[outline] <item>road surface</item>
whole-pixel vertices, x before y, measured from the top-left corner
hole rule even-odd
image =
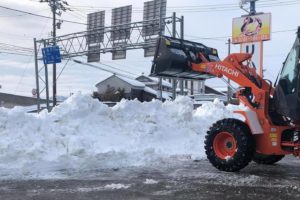
[[[66,170],[64,178],[54,180],[50,179],[38,180],[29,179],[17,180],[0,180],[0,200],[40,200],[99,200],[103,199],[108,200],[118,200],[122,199],[139,200],[161,199],[165,200],[188,199],[214,199],[218,200],[229,199],[251,199],[257,200],[262,199],[266,200],[277,199],[300,200],[300,161],[289,156],[277,164],[272,166],[265,166],[252,163],[246,168],[240,172],[236,173],[231,173],[221,172],[212,167],[207,160],[195,161],[187,160],[174,163],[163,163],[159,166],[126,168],[74,172]]]

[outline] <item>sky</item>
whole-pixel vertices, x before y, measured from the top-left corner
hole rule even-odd
[[[247,13],[239,8],[239,0],[167,0],[167,16],[171,16],[172,12],[176,12],[178,16],[184,16],[185,20],[185,39],[200,42],[208,46],[218,49],[221,60],[226,57],[228,48],[226,44],[228,38],[230,38],[232,29],[232,19]],[[272,32],[271,40],[264,43],[264,59],[265,77],[274,82],[281,67],[295,39],[295,33],[300,21],[300,0],[259,0],[257,7],[258,12],[272,13]],[[20,46],[28,48],[33,48],[33,38],[49,38],[51,35],[52,23],[51,19],[46,19],[16,12],[0,8],[0,23],[2,28],[0,31],[0,43]],[[0,45],[0,92],[3,92],[27,96],[32,96],[32,90],[35,86],[34,58],[30,56],[15,55],[3,53],[3,46]],[[84,65],[79,65],[70,61],[61,74],[58,80],[58,96],[67,96],[78,91],[89,92],[96,90],[95,85],[112,74],[96,69],[90,68]],[[106,10],[106,25],[110,26],[111,12],[112,8],[129,5],[133,5],[133,14],[132,21],[142,21],[142,12],[144,0],[67,0],[73,10],[62,14],[61,19],[69,20],[86,23],[86,14],[102,10]],[[127,71],[133,76],[137,76],[143,73],[147,75],[150,73],[152,58],[144,58],[142,50],[127,52],[127,60],[111,61],[111,54],[101,55],[101,62],[112,66],[120,70]],[[0,6],[12,8],[51,17],[50,9],[46,3],[41,3],[37,0],[0,0]],[[56,35],[62,35],[86,30],[86,25],[74,24],[64,22]],[[226,85],[219,80],[215,79],[207,80],[207,84],[214,87],[221,87]],[[232,52],[239,52],[241,46],[237,45],[232,45]],[[65,65],[63,63],[58,66],[58,75]],[[49,65],[49,74],[52,74],[52,69]],[[230,4],[225,7],[224,4]],[[87,58],[78,58],[84,60]]]

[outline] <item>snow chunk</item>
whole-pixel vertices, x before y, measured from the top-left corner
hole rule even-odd
[[[228,156],[225,157],[225,160],[228,162],[232,157],[228,155]]]
[[[153,179],[146,179],[144,183],[145,184],[150,184],[148,185],[152,184],[156,184],[159,182]]]
[[[104,188],[107,189],[115,190],[116,189],[127,189],[131,186],[130,185],[118,184],[108,184],[110,185],[105,185]]]

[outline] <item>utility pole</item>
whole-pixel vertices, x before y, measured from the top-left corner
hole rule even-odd
[[[177,13],[173,12],[172,19],[172,37],[176,38],[176,14]],[[174,101],[176,98],[177,81],[177,79],[175,78],[173,78],[172,85],[172,97]]]
[[[227,94],[227,103],[229,104],[231,100],[232,92],[230,85],[230,80],[228,77],[228,81]],[[228,55],[232,54],[231,53],[231,40],[229,37],[228,41],[229,42],[225,44],[228,44]]]
[[[57,45],[56,44],[56,14],[57,9],[56,4],[56,0],[52,0],[52,7],[51,7],[53,15],[53,35],[52,33],[53,41],[53,46]],[[56,76],[56,65],[54,62],[53,67],[53,106],[54,108],[57,104],[57,97],[56,99],[57,91],[57,86],[56,81],[57,83]]]
[[[180,35],[180,39],[183,40],[184,38],[184,18],[182,15],[181,19],[180,28],[180,33],[181,31]],[[180,91],[180,95],[184,95],[184,79],[180,79],[179,83]],[[176,21],[176,16],[175,19]]]
[[[240,0],[240,8],[244,10],[250,14],[248,15],[255,15],[256,13],[256,1],[259,1],[257,0]],[[250,11],[247,10],[242,6],[248,3],[250,3]]]
[[[256,1],[258,0],[253,0],[251,1],[250,2],[250,15],[255,15],[256,13]]]
[[[61,16],[62,12],[71,11],[71,9],[67,7],[69,6],[69,5],[66,0],[40,0],[41,3],[48,3],[48,4],[51,9],[53,15],[52,34],[53,40],[53,44],[51,45],[55,46],[56,44],[56,30],[59,29],[60,29],[61,23],[61,21],[57,22],[56,15]],[[57,79],[56,64],[53,64],[53,106],[54,108],[57,104]]]
[[[163,20],[162,10],[163,8],[163,0],[160,0],[159,15],[159,36],[162,36],[163,34],[163,25],[164,27]],[[163,78],[161,77],[159,77],[159,92],[160,100],[163,101],[163,85],[162,87],[163,82]]]

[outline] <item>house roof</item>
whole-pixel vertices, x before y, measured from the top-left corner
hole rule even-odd
[[[205,93],[208,93],[220,95],[224,95],[226,94],[220,91],[215,88],[213,88],[209,86],[205,85]]]
[[[141,82],[134,79],[131,79],[129,78],[116,75],[116,77],[117,77],[122,80],[128,83],[133,86],[138,87],[143,87],[141,88],[145,87],[145,84]]]
[[[125,82],[134,87],[143,88],[145,87],[145,84],[141,82],[134,79],[129,78],[122,76],[117,75],[113,75],[103,80],[96,84],[96,88],[97,87],[102,83],[109,79],[113,78],[117,78]]]
[[[149,87],[145,87],[144,90],[145,92],[155,95],[157,98],[157,91]]]
[[[144,90],[145,92],[155,95],[158,99],[160,96],[160,91],[157,91],[149,87],[145,87]],[[171,99],[172,95],[172,94],[168,92],[162,91],[162,95],[163,99]]]
[[[146,75],[142,75],[138,77],[135,79],[144,78],[148,80],[149,81],[145,82],[144,81],[142,82],[146,85],[154,85],[159,84],[159,79],[154,77],[144,76]],[[172,84],[167,81],[163,80],[162,83],[163,86],[170,88],[172,88]]]
[[[172,88],[172,84],[165,80],[162,80],[162,85],[169,88]],[[149,78],[158,83],[159,83],[159,79],[154,77],[151,77]]]

